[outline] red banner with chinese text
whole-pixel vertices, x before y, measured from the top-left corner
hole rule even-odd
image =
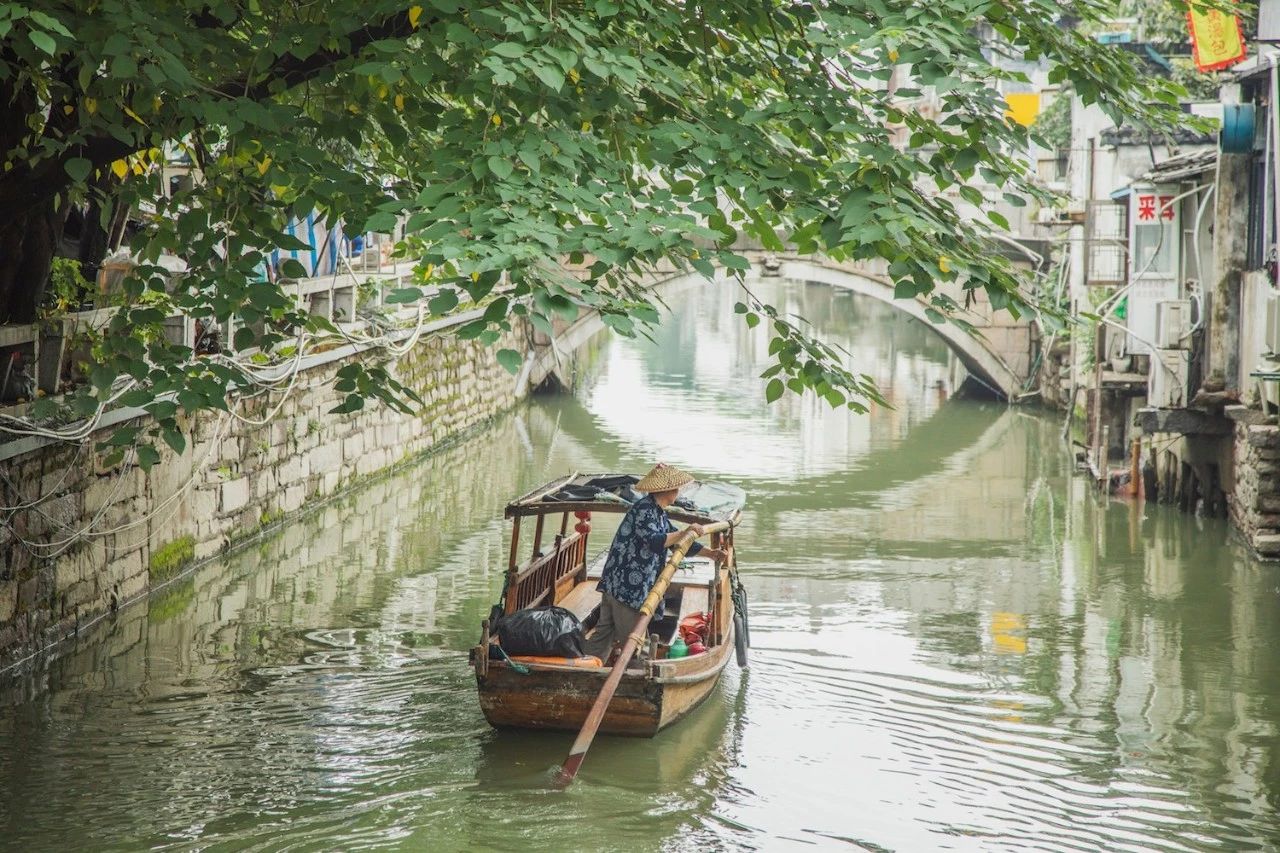
[[[1246,55],[1246,44],[1243,38],[1238,17],[1216,9],[1210,9],[1193,5],[1187,13],[1188,25],[1193,48],[1193,56],[1196,67],[1201,71],[1211,71],[1226,68],[1243,60]]]

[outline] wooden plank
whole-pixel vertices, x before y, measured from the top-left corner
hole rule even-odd
[[[677,623],[693,613],[708,612],[709,602],[706,586],[683,586],[680,609],[678,614]]]
[[[545,515],[538,515],[536,521],[532,551],[532,555],[535,559],[540,556],[540,552],[544,527]]]
[[[0,325],[0,347],[9,347],[21,344],[34,342],[39,335],[39,327],[34,324],[25,324],[23,325]]]
[[[577,584],[572,590],[557,601],[558,605],[573,612],[581,620],[585,620],[595,608],[599,605],[603,594],[597,590],[597,583],[594,579]]]
[[[605,513],[624,514],[631,505],[610,501],[557,501],[550,503],[524,505],[510,504],[505,511],[505,517],[514,517],[533,516],[563,512],[588,511],[594,513]],[[725,520],[701,513],[694,513],[672,506],[666,511],[672,519],[684,523],[699,523],[705,525]],[[735,523],[741,513],[736,513],[730,523]],[[557,484],[557,488],[564,484]]]
[[[578,475],[576,471],[566,477],[552,481],[521,496],[507,506],[505,514],[508,518],[516,514],[513,510],[525,504],[534,503],[562,488],[572,482]],[[557,511],[565,505],[557,503],[555,506]],[[521,515],[538,514],[534,513],[525,512],[517,514]]]
[[[480,690],[480,706],[488,722],[493,726],[568,731],[578,731],[592,708],[595,690],[585,692],[576,684],[564,684],[575,676],[561,671],[537,672],[527,676],[507,675],[507,667],[493,666]],[[662,688],[655,685],[648,691],[638,691],[617,697],[604,716],[600,730],[607,734],[628,736],[651,737],[657,732],[662,714],[661,699]],[[562,684],[527,683],[535,679],[540,682],[553,674]],[[600,681],[597,677],[585,682],[598,688]]]
[[[516,518],[513,522],[508,568],[508,571],[513,573],[518,563],[518,549],[520,525],[520,519]]]
[[[555,593],[554,600],[557,605],[569,595],[577,585],[580,580],[573,575],[566,575],[555,582]]]
[[[672,580],[672,584],[698,584],[703,585],[715,578],[716,570],[716,564],[710,558],[702,557],[685,557]]]
[[[517,577],[517,567],[520,519],[516,518],[513,522],[506,589],[506,600],[504,604],[504,611],[509,614],[516,609]]]

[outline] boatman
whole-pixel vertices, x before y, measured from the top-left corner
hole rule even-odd
[[[674,546],[683,531],[677,530],[665,510],[676,500],[680,488],[694,480],[692,476],[672,466],[660,463],[631,488],[647,494],[631,506],[623,518],[611,544],[597,589],[603,593],[599,618],[594,631],[586,642],[586,653],[598,657],[608,665],[613,648],[624,643],[640,616],[640,608],[653,586],[667,558],[667,551]],[[699,554],[719,562],[726,558],[724,550],[705,547],[694,541],[687,552],[688,556]],[[705,534],[702,525],[694,524],[690,526],[697,537]],[[654,619],[662,618],[663,605],[660,601]]]

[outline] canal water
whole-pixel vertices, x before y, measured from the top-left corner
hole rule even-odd
[[[1251,562],[1222,524],[1096,498],[1072,473],[1056,417],[954,398],[954,358],[929,329],[878,303],[812,283],[757,281],[760,294],[804,316],[878,380],[893,405],[859,417],[791,397],[768,407],[756,376],[766,363],[767,331],[747,331],[730,307],[739,297],[728,284],[669,294],[671,313],[653,341],[602,341],[575,396],[540,400],[396,476],[374,483],[134,606],[49,665],[0,681],[0,850],[96,850],[1121,850],[1278,849],[1280,836],[1280,569]],[[573,789],[554,793],[547,784],[571,737],[492,731],[480,715],[465,654],[500,587],[506,549],[500,509],[511,496],[570,469],[642,471],[658,459],[743,486],[751,497],[738,545],[751,603],[751,668],[731,667],[706,705],[655,740],[598,739]]]

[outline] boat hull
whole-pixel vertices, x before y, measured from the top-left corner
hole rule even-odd
[[[531,666],[529,674],[519,674],[501,661],[487,661],[487,666],[476,668],[480,707],[489,723],[494,727],[573,731],[580,730],[610,670],[606,669],[585,669],[557,666]],[[732,628],[725,642],[701,655],[676,661],[661,661],[654,665],[652,674],[636,671],[623,677],[605,715],[599,731],[609,734],[649,738],[694,710],[714,689],[733,651]]]

